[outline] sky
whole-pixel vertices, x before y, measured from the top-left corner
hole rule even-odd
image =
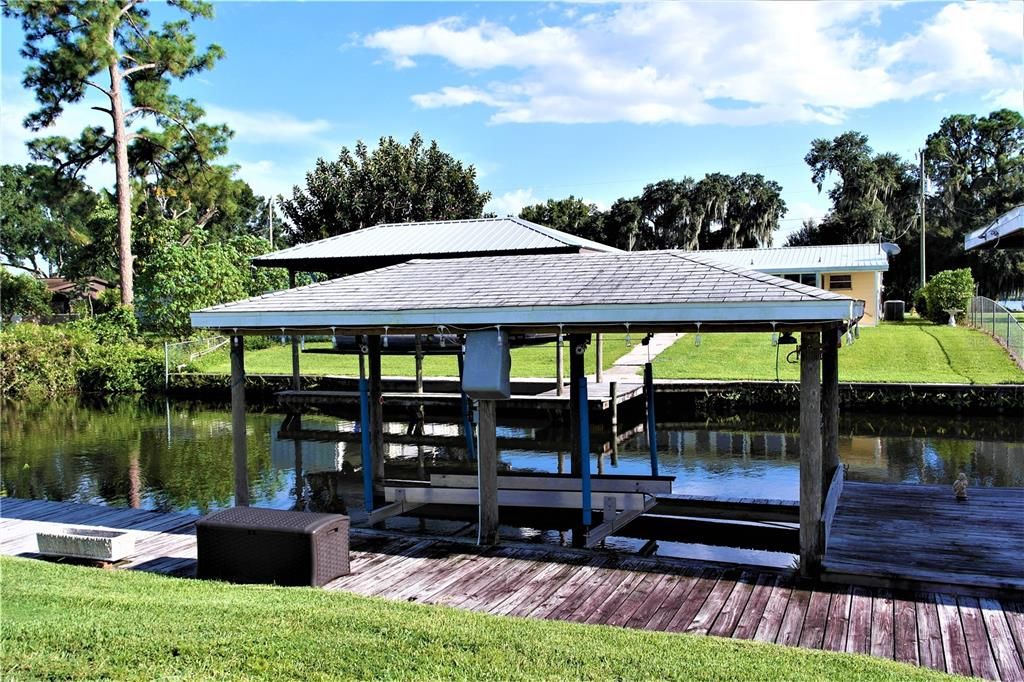
[[[390,135],[406,141],[416,130],[477,170],[480,186],[494,195],[487,208],[501,215],[517,213],[523,205],[573,195],[607,208],[617,197],[638,195],[647,182],[713,173],[757,172],[780,183],[788,209],[776,241],[829,208],[828,198],[813,185],[804,158],[812,140],[854,130],[867,134],[874,150],[895,152],[910,160],[944,117],[955,113],[984,114],[1001,107],[1024,108],[1024,2],[930,3],[871,2],[565,3],[454,3],[218,2],[213,20],[195,23],[199,45],[221,44],[227,55],[213,70],[175,85],[175,93],[196,99],[212,122],[225,122],[236,132],[227,158],[259,194],[289,194],[319,157],[335,159],[341,147]],[[24,37],[16,20],[3,18],[0,53],[0,153],[5,163],[26,162],[24,116],[34,109],[34,98],[20,83],[26,63],[18,52]],[[103,118],[84,104],[69,109],[48,134],[72,135]],[[112,186],[113,168],[104,164],[90,169],[85,179],[95,186]],[[176,17],[176,11],[156,3],[152,7],[155,22]]]

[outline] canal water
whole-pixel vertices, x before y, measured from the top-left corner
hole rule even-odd
[[[72,399],[45,403],[5,402],[0,417],[0,462],[3,496],[202,513],[232,505],[233,486],[230,407],[191,402],[124,400],[99,405]],[[842,417],[839,452],[852,480],[950,485],[960,472],[966,473],[974,486],[1024,487],[1024,424],[1020,419],[855,415]],[[798,426],[796,414],[753,414],[706,420],[658,411],[670,420],[658,425],[660,474],[675,476],[675,493],[743,498],[798,499]],[[252,504],[290,509],[310,498],[303,478],[297,488],[294,443],[276,438],[285,415],[256,409],[247,418]],[[498,424],[503,468],[552,472],[568,467],[569,434],[564,427],[519,422]],[[451,437],[461,435],[456,423],[426,423],[423,446],[389,444],[390,475],[413,478],[425,468],[460,466],[466,456],[462,448],[451,446]],[[304,442],[302,448],[302,472],[357,470],[361,464],[359,442]],[[592,467],[608,473],[648,474],[650,470],[646,433],[627,433],[619,438],[616,455],[593,456]],[[329,416],[305,416],[302,427],[353,433],[357,425]],[[387,430],[405,434],[408,424],[388,424]],[[708,558],[700,549],[683,548],[679,553]],[[607,434],[593,436],[594,444],[611,440]],[[788,556],[767,563],[789,562]]]

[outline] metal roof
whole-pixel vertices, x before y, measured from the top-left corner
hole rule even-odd
[[[253,259],[254,265],[318,269],[328,266],[347,268],[360,259],[390,259],[390,264],[415,258],[468,256],[498,253],[573,253],[581,251],[614,252],[620,251],[612,247],[514,217],[397,223],[385,223],[274,252]]]
[[[1024,248],[1024,204],[1014,208],[1002,215],[986,227],[972,232],[965,237],[964,246],[966,251],[988,248],[994,249],[1003,248],[1011,249],[1016,248]]]
[[[850,245],[839,245],[715,250],[704,250],[699,253],[725,263],[769,273],[782,274],[865,271],[888,271],[888,259],[879,244],[854,244]]]
[[[505,325],[512,327],[591,326],[633,324],[669,325],[696,322],[737,326],[767,323],[845,321],[858,319],[864,310],[862,301],[758,272],[716,262],[704,254],[669,251],[486,257],[411,261],[394,266],[192,312],[193,327],[247,331],[291,329],[316,329],[342,333],[342,329],[463,327]]]

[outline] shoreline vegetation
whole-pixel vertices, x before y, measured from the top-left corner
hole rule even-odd
[[[9,676],[126,679],[148,678],[347,679],[666,679],[711,680],[783,679],[936,680],[952,678],[934,671],[868,656],[818,651],[712,637],[496,616],[308,588],[249,586],[168,577],[130,571],[112,571],[2,557],[4,673]]]

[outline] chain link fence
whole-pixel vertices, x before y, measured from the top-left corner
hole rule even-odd
[[[165,368],[165,389],[169,387],[169,377],[172,372],[179,372],[187,366],[198,359],[227,345],[229,338],[224,336],[205,336],[172,343],[164,342]]]
[[[987,332],[1003,344],[1008,350],[1018,365],[1024,368],[1024,328],[1018,320],[1014,317],[1013,313],[995,301],[986,297],[976,296],[971,299],[968,314],[968,320],[973,327]]]

